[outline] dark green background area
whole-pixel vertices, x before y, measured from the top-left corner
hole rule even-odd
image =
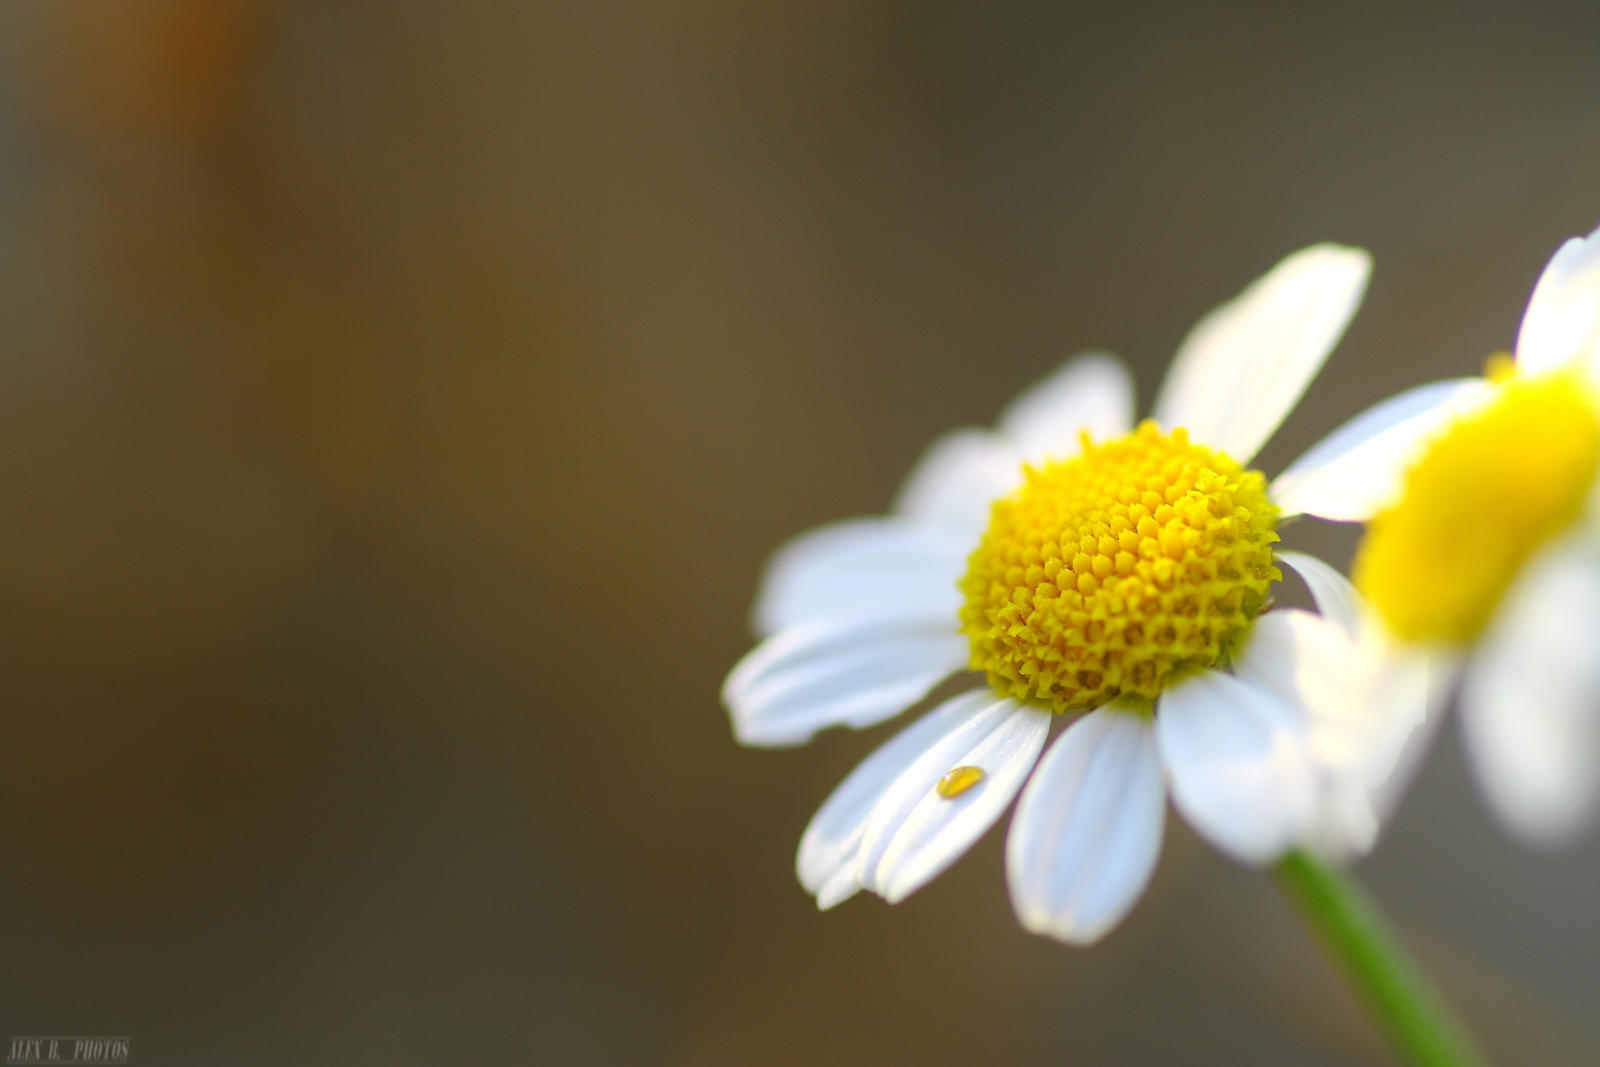
[[[0,13],[0,936],[0,1034],[130,1034],[135,1064],[754,1063],[1384,1063],[1384,1050],[1265,879],[1212,853],[1174,816],[1155,882],[1127,923],[1091,951],[1022,934],[1004,896],[999,831],[935,884],[895,909],[865,897],[819,917],[791,873],[798,833],[836,781],[893,726],[777,753],[736,747],[716,692],[749,640],[746,614],[765,555],[786,537],[818,522],[883,509],[923,445],[951,426],[989,422],[1010,397],[1078,348],[1106,347],[1129,358],[1146,404],[1188,325],[1292,249],[1323,239],[1369,246],[1377,262],[1368,302],[1298,413],[1260,457],[1269,474],[1363,406],[1412,383],[1469,372],[1512,340],[1529,288],[1560,240],[1600,223],[1600,13],[1477,5],[1009,6],[890,3],[225,4],[15,3]],[[1592,1008],[1600,993],[1600,847],[1543,857],[1509,844],[1476,801],[1450,725],[1364,877],[1499,1059],[1525,1065],[1600,1061]],[[1304,521],[1284,541],[1346,564],[1354,531]]]

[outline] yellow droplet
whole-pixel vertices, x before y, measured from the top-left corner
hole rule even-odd
[[[977,785],[986,777],[986,773],[982,768],[974,766],[961,766],[948,771],[937,784],[936,790],[941,797],[947,799],[957,798]]]

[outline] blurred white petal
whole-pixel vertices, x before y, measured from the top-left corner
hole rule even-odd
[[[800,535],[782,547],[768,564],[754,611],[754,625],[762,637],[803,622],[889,608],[904,609],[907,615],[955,623],[962,601],[956,584],[965,570],[965,558],[974,546],[971,538],[942,527],[900,519],[872,518],[842,521]]]
[[[912,470],[896,501],[894,513],[916,521],[947,526],[972,537],[975,548],[977,536],[987,527],[992,503],[1022,484],[1022,458],[1013,445],[994,433],[966,428],[946,434],[931,445]]]
[[[1304,726],[1293,709],[1268,688],[1212,669],[1196,673],[1170,686],[1161,697],[1156,718],[1156,735],[1176,806],[1202,835],[1223,851],[1239,859],[1260,865],[1277,858],[1292,844],[1314,815],[1314,770],[1306,750]]]
[[[1512,831],[1541,846],[1566,843],[1593,824],[1600,801],[1600,655],[1596,654],[1600,623],[1600,567],[1564,547],[1544,553],[1520,578],[1477,648],[1462,683],[1461,710],[1467,746],[1491,806]]]
[[[1005,411],[999,421],[999,431],[1016,445],[1023,458],[1032,463],[1075,456],[1081,452],[1080,433],[1086,429],[1097,443],[1130,431],[1134,415],[1133,383],[1122,361],[1101,352],[1073,356],[1052,374],[1020,395]]]
[[[1044,757],[1022,795],[1007,840],[1007,874],[1014,910],[1025,929],[1083,946],[1099,939],[1127,914],[1147,885],[1158,859],[1163,832],[1166,792],[1153,727],[1148,716],[1114,705],[1090,713],[1066,729]]]
[[[1375,757],[1373,767],[1372,807],[1380,822],[1387,821],[1433,744],[1445,714],[1457,665],[1452,656],[1434,651],[1379,645],[1368,665],[1373,674],[1372,694],[1375,721],[1391,724],[1399,736],[1389,742],[1399,749],[1386,773],[1382,764]],[[1404,723],[1417,720],[1408,731]]]
[[[1290,550],[1275,552],[1275,560],[1289,566],[1304,580],[1321,614],[1339,625],[1353,638],[1366,614],[1362,600],[1348,579],[1330,565],[1314,556]]]
[[[1363,521],[1398,498],[1406,471],[1420,455],[1430,438],[1451,420],[1488,396],[1494,387],[1482,379],[1453,379],[1415,387],[1381,402],[1354,417],[1295,461],[1273,481],[1269,494],[1285,515],[1308,514],[1336,521]]]
[[[1547,265],[1535,287],[1521,325],[1517,342],[1516,359],[1520,370],[1540,374],[1579,359],[1592,370],[1600,371],[1596,358],[1600,356],[1600,230],[1584,238],[1573,238],[1564,243]]]
[[[1280,703],[1294,708],[1300,721],[1298,730],[1307,744],[1315,744],[1318,732],[1325,732],[1323,755],[1329,760],[1348,761],[1355,757],[1348,749],[1359,742],[1366,714],[1367,680],[1353,638],[1343,626],[1326,617],[1294,609],[1279,609],[1258,617],[1232,666],[1237,677],[1275,695]]]
[[[886,720],[918,701],[943,679],[967,663],[968,640],[957,631],[954,619],[935,625],[919,617],[889,612],[805,623],[781,631],[762,642],[732,669],[721,692],[739,742],[759,746],[785,746],[803,743],[824,727],[844,725],[860,728]]]
[[[832,873],[828,880],[818,887],[814,893],[819,912],[829,910],[854,896],[860,891],[853,860],[850,864]]]
[[[1293,712],[1314,795],[1310,818],[1296,831],[1297,843],[1339,858],[1367,850],[1375,841],[1378,817],[1389,809],[1392,791],[1386,789],[1408,743],[1428,714],[1426,675],[1399,669],[1405,660],[1387,658],[1383,643],[1357,639],[1350,629],[1330,618],[1298,610],[1277,610],[1258,619],[1233,666],[1238,678],[1270,693]]]
[[[1246,466],[1291,410],[1342,335],[1363,295],[1370,270],[1370,256],[1363,250],[1326,244],[1310,247],[1288,257],[1232,301],[1214,310],[1199,322],[1180,347],[1157,399],[1153,415],[1164,430],[1187,426],[1193,442],[1225,452]]]

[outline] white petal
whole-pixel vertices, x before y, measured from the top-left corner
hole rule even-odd
[[[1157,862],[1164,828],[1165,790],[1153,727],[1147,716],[1113,705],[1089,714],[1070,726],[1050,748],[1023,793],[1007,839],[1007,871],[1012,904],[1020,922],[1027,930],[1080,946],[1096,941],[1117,924],[1132,907],[1147,884]]]
[[[1393,810],[1430,745],[1449,693],[1454,664],[1437,653],[1395,646],[1383,637],[1381,626],[1346,577],[1317,558],[1297,552],[1279,552],[1277,558],[1302,574],[1327,624],[1337,625],[1350,644],[1310,632],[1321,628],[1296,612],[1273,612],[1259,621],[1234,669],[1271,685],[1274,674],[1300,674],[1304,681],[1291,692],[1279,685],[1277,691],[1304,704],[1312,733],[1312,756],[1326,767],[1336,763],[1339,774],[1356,779],[1365,799],[1358,804],[1369,812],[1360,818],[1382,821]],[[1377,826],[1351,836],[1343,854],[1367,850],[1373,842]],[[1298,668],[1281,666],[1286,658],[1323,665]],[[1354,811],[1359,802],[1351,798],[1344,810]],[[1283,616],[1263,629],[1260,624],[1276,616]],[[1272,634],[1274,627],[1293,633]],[[1335,793],[1346,787],[1329,785]]]
[[[1354,632],[1330,618],[1296,610],[1274,611],[1257,620],[1233,667],[1239,679],[1271,693],[1295,714],[1314,794],[1313,807],[1305,824],[1295,831],[1295,843],[1337,860],[1368,851],[1375,842],[1380,822],[1392,809],[1433,732],[1428,727],[1434,694],[1429,658],[1400,651],[1377,639],[1375,627],[1364,617]]]
[[[892,607],[931,621],[957,619],[962,600],[956,584],[965,569],[965,558],[975,546],[972,539],[945,528],[898,519],[847,520],[804,533],[781,548],[768,565],[754,611],[756,631],[764,636],[803,622]]]
[[[1413,388],[1381,402],[1347,422],[1291,464],[1272,484],[1271,497],[1287,516],[1303,513],[1338,521],[1364,521],[1398,497],[1405,473],[1420,455],[1432,435],[1490,393],[1493,387],[1482,379],[1452,379]]]
[[[1232,666],[1238,678],[1275,695],[1280,703],[1296,708],[1306,741],[1319,726],[1337,731],[1354,724],[1363,713],[1361,684],[1365,681],[1351,632],[1330,619],[1301,610],[1274,610],[1257,619]]]
[[[1350,630],[1326,617],[1295,610],[1279,610],[1258,619],[1233,666],[1239,678],[1275,694],[1283,704],[1295,709],[1306,753],[1316,768],[1319,790],[1341,777],[1353,785],[1375,788],[1389,777],[1410,734],[1425,720],[1428,710],[1426,675],[1397,669],[1403,661],[1387,656],[1376,642],[1358,642]]]
[[[1342,627],[1353,637],[1366,613],[1363,602],[1349,581],[1340,573],[1322,560],[1304,553],[1288,550],[1275,553],[1276,561],[1286,564],[1299,574],[1306,584],[1321,614]]]
[[[859,849],[872,810],[887,788],[933,745],[968,718],[995,701],[992,691],[982,688],[947,700],[909,727],[901,731],[863,760],[840,784],[818,810],[804,832],[797,854],[796,869],[801,885],[818,897],[819,907],[825,909],[848,898],[859,887],[857,879]]]
[[[829,910],[856,895],[861,888],[856,877],[854,859],[850,863],[833,873],[831,877],[815,891],[815,895],[818,909],[822,911]]]
[[[964,852],[1000,817],[1031,771],[1047,736],[1052,713],[1007,699],[996,701],[972,716],[932,746],[890,786],[875,806],[861,847],[860,883],[895,904],[931,880]],[[985,777],[965,792],[949,799],[940,795],[935,787],[950,770],[967,766],[981,768]]]
[[[1314,771],[1305,748],[1303,729],[1293,710],[1267,689],[1214,670],[1200,672],[1169,687],[1160,700],[1156,723],[1157,738],[1176,806],[1203,835],[1224,852],[1244,861],[1261,864],[1276,858],[1299,838],[1314,816]]]
[[[1374,762],[1374,784],[1371,797],[1373,809],[1380,822],[1388,820],[1436,737],[1449,700],[1458,666],[1454,656],[1431,650],[1379,646],[1374,664],[1373,704],[1375,721],[1390,723],[1400,736],[1390,741],[1400,749],[1386,775],[1379,763]],[[1404,722],[1417,719],[1410,731],[1405,731]]]
[[[1519,368],[1534,374],[1552,370],[1578,358],[1594,369],[1600,352],[1600,238],[1600,230],[1586,238],[1571,238],[1551,258],[1535,287],[1519,331],[1516,356]]]
[[[987,527],[992,503],[1022,484],[1022,461],[1014,446],[997,435],[976,429],[956,430],[935,441],[913,469],[896,502],[894,512],[912,520],[950,526],[957,530],[976,536]]]
[[[1229,303],[1211,312],[1195,327],[1181,345],[1154,407],[1155,417],[1164,429],[1187,427],[1194,442],[1224,451],[1246,465],[1294,406],[1343,333],[1364,294],[1371,260],[1364,250],[1321,244],[1291,255]]]
[[[880,613],[800,624],[767,638],[736,665],[725,681],[722,694],[739,741],[747,745],[784,746],[804,743],[819,730],[833,725],[869,726],[893,716],[925,696],[937,683],[966,664],[968,640],[955,630],[954,619],[935,626],[914,616]]]
[[[1563,844],[1592,824],[1600,798],[1600,656],[1596,656],[1596,635],[1600,633],[1600,576],[1595,563],[1563,550],[1547,551],[1517,583],[1467,669],[1460,699],[1466,742],[1491,806],[1512,831],[1537,844]]]
[[[1134,414],[1133,384],[1125,367],[1117,358],[1100,352],[1073,356],[1051,375],[1019,396],[1000,417],[999,429],[1029,462],[1076,456],[1081,451],[1080,434],[1086,430],[1096,442],[1124,434],[1131,428]]]

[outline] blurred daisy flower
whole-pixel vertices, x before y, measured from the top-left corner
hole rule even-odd
[[[1492,809],[1511,830],[1536,843],[1559,843],[1591,825],[1600,802],[1600,523],[1600,230],[1586,239],[1570,239],[1552,258],[1535,287],[1517,337],[1515,357],[1492,358],[1487,380],[1471,381],[1452,420],[1427,438],[1390,503],[1372,519],[1351,573],[1395,640],[1461,669],[1459,704],[1468,755]]]
[[[754,614],[763,641],[732,670],[722,691],[738,740],[755,746],[795,746],[827,726],[869,727],[899,713],[963,667],[982,673],[987,682],[944,701],[866,758],[822,805],[803,835],[796,863],[800,881],[825,909],[866,888],[895,903],[924,885],[967,849],[1021,796],[1007,842],[1007,876],[1015,909],[1025,928],[1077,944],[1096,941],[1134,905],[1160,854],[1167,796],[1202,834],[1234,858],[1264,864],[1297,847],[1336,857],[1369,848],[1376,832],[1375,791],[1390,774],[1406,736],[1424,714],[1425,679],[1414,671],[1402,685],[1387,677],[1364,631],[1365,610],[1346,581],[1322,561],[1275,549],[1278,524],[1300,513],[1361,520],[1393,492],[1403,461],[1451,402],[1454,384],[1406,393],[1352,421],[1272,482],[1248,466],[1317,373],[1359,304],[1371,267],[1364,251],[1325,245],[1299,251],[1196,326],[1180,348],[1148,420],[1134,424],[1131,380],[1120,362],[1100,354],[1080,356],[1013,402],[994,431],[959,430],[936,442],[911,473],[891,515],[824,526],[789,543],[768,565]],[[1280,562],[1301,574],[1321,611],[1266,610]],[[1071,719],[1045,753],[1056,715]]]

